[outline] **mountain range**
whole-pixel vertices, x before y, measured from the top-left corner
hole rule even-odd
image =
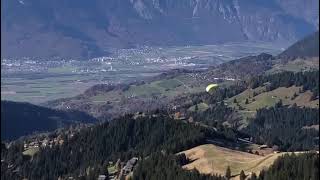
[[[167,45],[191,45],[214,44],[235,41],[254,41],[293,42],[309,33],[316,31],[320,25],[318,21],[319,15],[318,10],[319,1],[315,0],[302,1],[298,0],[272,0],[268,1],[260,0],[245,1],[237,0],[186,0],[182,1],[170,0],[90,0],[71,0],[67,1],[59,0],[54,1],[46,0],[2,0],[1,32],[2,58],[12,57],[67,58],[75,58],[82,59],[106,55],[114,48],[128,48],[143,45],[158,46]],[[303,11],[297,8],[305,9]]]

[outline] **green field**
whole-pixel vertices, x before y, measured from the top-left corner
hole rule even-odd
[[[74,96],[83,92],[94,84],[93,82],[87,82],[87,80],[84,76],[78,75],[74,75],[70,76],[66,74],[65,76],[61,76],[45,77],[37,79],[32,79],[32,77],[28,78],[16,77],[18,78],[1,78],[1,90],[2,100],[4,99],[8,100],[21,101],[32,102],[37,104],[48,100],[52,100],[58,98],[62,98]]]
[[[266,91],[265,87],[259,87],[255,89],[248,89],[241,93],[233,97],[226,100],[225,103],[227,103],[229,107],[235,108],[239,114],[242,120],[241,122],[244,126],[248,123],[247,119],[255,116],[256,111],[262,108],[276,106],[274,105],[281,100],[284,105],[293,105],[294,103],[298,106],[304,107],[319,108],[319,100],[309,101],[312,95],[312,91],[300,92],[301,87],[292,86],[287,88],[285,87],[281,87],[268,92]],[[298,95],[294,99],[294,94]],[[248,103],[246,105],[246,99],[248,99]],[[257,94],[254,97],[254,91]],[[237,103],[234,102],[235,98]]]

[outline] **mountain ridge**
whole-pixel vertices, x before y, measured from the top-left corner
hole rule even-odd
[[[319,57],[319,31],[317,31],[307,36],[301,40],[298,41],[289,47],[283,52],[280,54],[279,55],[280,58],[288,58],[307,57]]]
[[[24,103],[9,101],[1,101],[1,140],[13,140],[18,138],[22,136],[29,135],[37,131],[39,132],[50,131],[73,124],[78,123],[92,123],[96,122],[96,119],[90,116],[85,113],[77,111],[68,111],[56,110],[43,107],[35,105],[28,103]]]
[[[112,0],[108,1],[96,0],[88,2],[84,0],[63,2],[65,1],[13,0],[15,1],[2,1],[2,47],[3,57],[36,57],[51,58],[56,57],[84,59],[108,54],[110,48],[126,48],[141,45],[160,46],[164,45],[217,44],[225,42],[254,40],[265,41],[294,41],[318,28],[317,22],[313,20],[318,18],[317,14],[294,14],[291,6],[286,5],[289,0],[274,0],[266,2],[258,0],[248,2],[234,0],[220,1],[190,0],[182,2],[170,0],[156,0],[152,1],[142,0],[128,0],[120,1]],[[299,1],[290,2],[296,5],[304,6],[314,12],[318,9],[317,0],[313,0],[307,3]]]

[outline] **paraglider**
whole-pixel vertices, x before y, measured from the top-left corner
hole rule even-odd
[[[217,88],[218,86],[218,84],[209,84],[206,88],[206,92],[208,92],[208,93],[213,90]]]

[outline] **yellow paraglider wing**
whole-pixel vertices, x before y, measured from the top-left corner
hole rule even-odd
[[[218,84],[211,84],[206,87],[206,92],[210,92],[209,91],[218,87]]]

